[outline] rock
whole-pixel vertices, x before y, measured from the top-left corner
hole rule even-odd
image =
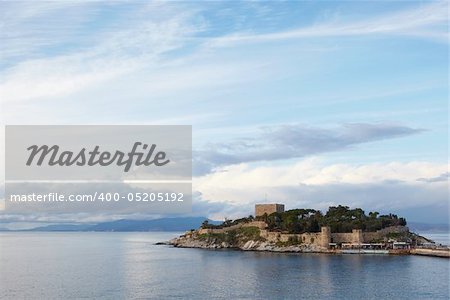
[[[250,240],[248,241],[247,241],[241,249],[244,250],[250,250],[254,248],[256,243],[255,241]]]
[[[169,245],[171,244],[167,241],[163,242],[158,242],[153,245]]]
[[[219,249],[226,249],[235,248],[246,251],[257,251],[280,252],[291,252],[295,253],[308,252],[329,252],[326,250],[313,245],[304,244],[287,246],[278,246],[274,243],[266,241],[255,240],[239,241],[235,244],[231,244],[225,241],[217,239],[210,239],[200,238],[196,233],[188,235],[185,235],[178,237],[166,242],[159,242],[158,245],[173,245],[174,247],[187,248]]]

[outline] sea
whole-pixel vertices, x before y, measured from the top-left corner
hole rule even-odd
[[[165,241],[180,234],[175,232],[155,233],[80,232],[0,232],[0,299],[449,299],[449,260],[444,258],[416,256],[361,255],[293,254],[174,248],[166,245],[155,245],[156,242]]]
[[[433,241],[437,244],[448,246],[450,245],[450,233],[444,232],[418,232],[418,234],[432,240]]]

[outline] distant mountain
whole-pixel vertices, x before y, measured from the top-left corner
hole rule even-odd
[[[166,218],[150,220],[120,220],[109,222],[101,223],[93,226],[87,229],[89,231],[184,231],[192,229],[196,229],[208,218],[202,217],[182,217],[178,218]]]
[[[147,231],[186,231],[192,229],[196,229],[208,218],[204,217],[181,217],[177,218],[165,218],[149,220],[130,220],[124,219],[115,221],[99,223],[94,225],[88,225],[82,224],[78,225],[68,224],[62,224],[50,225],[27,230],[28,231],[105,231],[128,232],[136,231],[140,232]],[[221,222],[207,219],[210,224],[220,224]]]
[[[83,231],[93,226],[92,224],[80,224],[76,225],[72,224],[53,224],[55,225],[50,225],[39,227],[34,228],[26,230],[27,231]]]
[[[185,231],[199,228],[203,221],[208,219],[206,217],[181,217],[177,218],[164,218],[149,220],[129,220],[125,219],[114,221],[95,224],[57,224],[44,226],[26,230],[24,231],[49,231],[53,232],[58,231],[116,231],[120,232],[133,231]],[[432,224],[424,223],[408,222],[407,226],[414,232],[449,232],[449,224]],[[220,224],[223,222],[210,220],[208,220],[210,224]],[[5,228],[0,228],[0,231],[15,231]]]
[[[411,231],[416,232],[446,232],[446,233],[450,231],[449,224],[432,224],[424,223],[408,222],[407,226],[408,226]]]

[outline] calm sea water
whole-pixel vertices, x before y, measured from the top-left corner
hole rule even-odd
[[[172,233],[0,233],[0,299],[188,299],[297,299],[301,298],[346,299],[449,299],[449,260],[440,258],[409,256],[344,255],[296,254],[287,254],[189,249],[182,249],[153,245],[156,241],[166,240],[178,234]]]
[[[444,232],[436,233],[424,232],[420,232],[419,234],[434,241],[439,244],[446,245],[450,245],[450,233],[442,233]]]

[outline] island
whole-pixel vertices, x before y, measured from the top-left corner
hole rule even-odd
[[[232,249],[248,251],[260,251],[283,252],[344,254],[411,254],[444,257],[450,257],[450,252],[447,246],[438,245],[428,239],[410,231],[407,225],[406,219],[393,214],[380,215],[377,211],[367,214],[360,208],[351,209],[347,206],[331,206],[324,215],[320,210],[310,209],[294,209],[285,211],[284,204],[255,204],[255,216],[250,216],[234,220],[226,220],[220,225],[211,224],[206,220],[199,229],[193,229],[165,243],[176,247],[214,249]]]

